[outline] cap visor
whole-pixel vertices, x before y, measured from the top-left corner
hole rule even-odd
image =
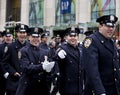
[[[7,34],[4,36],[8,37],[12,36],[12,34]]]
[[[106,23],[105,25],[110,27],[114,27],[116,25],[113,23]]]
[[[41,35],[37,34],[32,34],[31,36],[35,37],[39,37]]]

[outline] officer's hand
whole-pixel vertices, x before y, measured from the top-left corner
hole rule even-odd
[[[4,74],[4,78],[7,79],[9,75],[9,73],[7,72]]]
[[[64,50],[61,50],[58,52],[58,56],[62,59],[64,59],[66,56],[67,55],[65,51]]]
[[[14,75],[11,75],[11,79],[14,81],[18,81],[19,80],[21,75],[19,74],[21,73],[15,72]]]
[[[14,76],[22,76],[17,72],[15,72]]]
[[[43,68],[46,72],[50,72],[54,66],[55,64],[55,62],[51,62],[47,61],[47,56],[45,56],[45,60],[46,61],[42,62],[42,66]]]
[[[47,72],[50,72],[54,66],[55,62],[43,62],[42,65],[43,69]]]

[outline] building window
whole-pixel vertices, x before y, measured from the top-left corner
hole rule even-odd
[[[21,11],[21,0],[7,0],[7,1],[6,5],[7,3],[6,11],[6,22],[11,21],[20,21]]]
[[[95,22],[97,18],[103,15],[115,14],[113,15],[117,14],[115,12],[116,8],[115,10],[116,6],[116,0],[91,0],[91,21],[94,22]]]
[[[29,7],[30,5],[29,9],[30,7],[29,11],[30,9],[29,14],[29,25],[32,26],[42,26],[43,25],[44,13],[44,0],[30,0],[30,4]]]
[[[67,24],[75,23],[75,19],[76,9],[76,0],[55,0],[56,2],[56,25]]]

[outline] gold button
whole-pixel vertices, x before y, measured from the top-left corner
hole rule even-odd
[[[41,74],[42,73],[38,73],[39,77]]]
[[[39,74],[38,72],[38,76],[42,75],[43,73],[44,72],[40,72]]]
[[[116,77],[115,79],[115,83],[117,81]]]
[[[114,68],[114,71],[116,71],[116,68]]]
[[[19,66],[22,68],[22,65]]]
[[[40,80],[37,81],[40,82]]]
[[[26,80],[24,83],[27,84]]]
[[[93,90],[92,89],[92,93],[95,94]]]
[[[69,81],[70,81],[70,78],[66,79]]]
[[[22,75],[22,72],[19,73]]]

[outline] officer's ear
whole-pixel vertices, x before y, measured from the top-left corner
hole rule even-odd
[[[103,27],[103,24],[99,24],[99,28]]]

